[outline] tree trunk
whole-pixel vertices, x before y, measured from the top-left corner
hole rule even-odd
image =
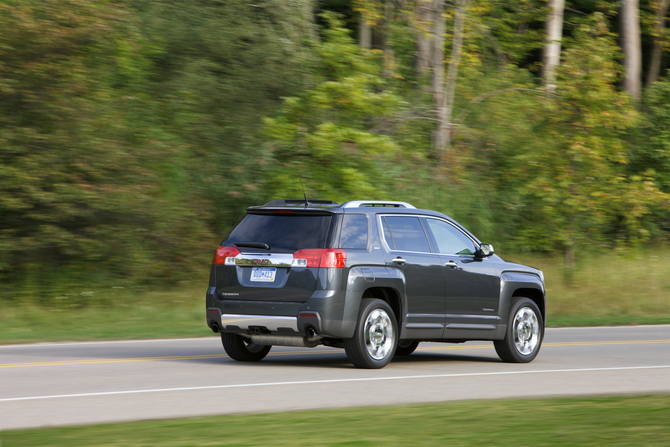
[[[639,16],[639,7],[638,0],[622,0],[622,5],[620,15],[621,26],[622,48],[624,56],[624,65],[625,69],[624,88],[635,100],[639,100],[641,92],[641,46]]]
[[[463,39],[463,32],[465,17],[465,12],[468,0],[457,0],[454,21],[454,26],[452,48],[447,75],[445,80],[444,107],[444,119],[441,123],[441,127],[443,148],[451,146],[451,121],[455,96],[456,83],[457,79],[462,51]]]
[[[565,0],[550,0],[550,13],[546,25],[546,38],[544,47],[543,62],[543,71],[542,75],[548,92],[555,92],[556,86],[556,77],[555,72],[556,68],[560,63],[561,43],[563,26],[563,16]]]
[[[394,11],[394,4],[393,0],[385,0],[384,5],[384,29],[383,48],[384,64],[383,75],[390,78],[393,74],[394,68],[394,55],[392,47],[391,30],[391,23]]]
[[[445,94],[444,89],[444,70],[445,50],[444,52],[446,25],[446,20],[444,16],[444,0],[436,0],[434,12],[435,12],[434,35],[432,56],[433,76],[432,84],[433,96],[438,122],[438,127],[434,133],[433,144],[434,157],[438,159],[440,151],[445,147],[445,139],[446,113],[444,101]]]
[[[416,27],[416,42],[417,48],[416,67],[416,71],[419,77],[425,75],[431,67],[434,46],[436,17],[435,11],[438,3],[444,0],[417,0],[415,7]],[[431,32],[427,32],[430,28]]]
[[[649,86],[658,80],[660,73],[661,63],[662,57],[661,38],[665,25],[665,16],[667,13],[670,2],[669,0],[660,0],[656,13],[655,22],[655,30],[654,41],[651,56],[649,69],[648,69],[646,85]]]
[[[359,45],[364,48],[371,48],[372,38],[371,27],[367,20],[364,12],[359,12]]]

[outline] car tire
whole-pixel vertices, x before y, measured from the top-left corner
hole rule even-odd
[[[394,313],[387,303],[379,299],[362,299],[357,322],[353,338],[344,340],[344,347],[348,358],[356,367],[370,369],[379,369],[387,365],[393,357],[396,348],[398,336],[397,324]]]
[[[407,356],[413,353],[417,348],[419,344],[419,341],[413,340],[399,340],[396,347],[395,356]]]
[[[222,333],[221,336],[223,346],[228,356],[237,361],[252,362],[262,360],[269,352],[272,346],[259,345],[255,343],[246,340],[245,338],[238,334]]]
[[[514,297],[510,307],[508,322],[504,339],[494,341],[494,346],[497,353],[503,361],[513,363],[528,363],[535,359],[540,349],[544,334],[544,327],[542,315],[537,305],[530,299],[523,297]]]

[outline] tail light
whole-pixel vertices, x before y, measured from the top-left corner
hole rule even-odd
[[[239,253],[240,255],[240,250],[234,247],[222,246],[218,246],[213,256],[212,265],[219,265],[234,264],[234,259]],[[228,258],[231,261],[227,261]]]
[[[342,249],[303,249],[295,252],[293,256],[295,260],[305,260],[307,263],[296,263],[297,265],[301,265],[306,267],[325,268],[344,268],[346,263],[346,251]]]

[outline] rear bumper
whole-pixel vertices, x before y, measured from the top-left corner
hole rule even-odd
[[[298,317],[252,315],[230,314],[222,314],[220,317],[221,326],[222,330],[249,330],[255,327],[261,327],[273,332],[298,332]]]
[[[207,292],[207,325],[216,332],[250,334],[269,334],[291,336],[305,336],[311,327],[319,336],[330,338],[352,338],[355,327],[355,315],[351,315],[351,320],[345,319],[344,304],[346,293],[337,291],[316,291],[306,303],[295,303],[220,299],[217,295],[214,287],[210,287]]]

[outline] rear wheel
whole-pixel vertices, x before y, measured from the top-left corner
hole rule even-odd
[[[361,305],[353,338],[344,340],[345,351],[350,361],[356,366],[361,368],[376,369],[386,366],[391,360],[395,352],[398,334],[397,325],[393,311],[387,303],[378,299],[362,299]]]
[[[407,356],[413,353],[417,348],[419,344],[419,341],[413,340],[399,340],[396,347],[395,356]]]
[[[225,351],[234,360],[247,362],[260,361],[268,354],[272,346],[259,345],[252,342],[238,334],[222,333],[221,336],[223,346]]]
[[[505,362],[520,363],[526,363],[532,361],[537,355],[540,349],[543,336],[544,326],[541,313],[538,307],[532,300],[522,297],[515,297],[511,304],[509,318],[504,340],[498,340],[494,341],[494,346],[499,357]]]

